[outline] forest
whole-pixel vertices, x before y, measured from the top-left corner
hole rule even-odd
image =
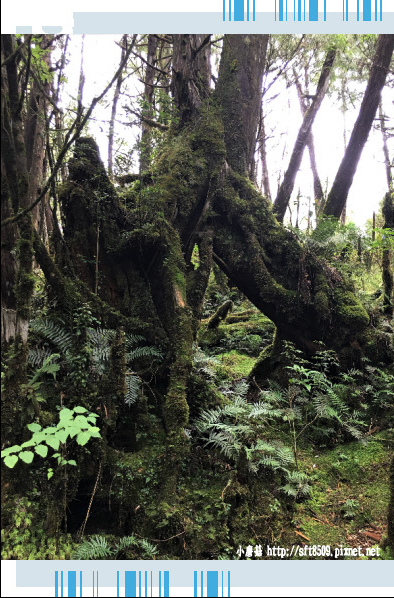
[[[119,36],[1,35],[2,154],[1,337],[2,559],[269,559],[265,546],[325,546],[325,551],[286,558],[332,559],[337,547],[361,547],[362,554],[338,557],[394,559],[394,344],[393,340],[394,162],[394,35],[267,35],[127,34]]]

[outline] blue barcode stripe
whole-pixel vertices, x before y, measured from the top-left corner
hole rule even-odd
[[[217,598],[218,596],[218,571],[208,571],[207,574],[207,597],[212,597]]]
[[[76,571],[68,571],[68,596],[76,598]]]

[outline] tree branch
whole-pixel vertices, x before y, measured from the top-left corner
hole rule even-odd
[[[89,108],[79,124],[77,126],[77,121],[74,122],[66,135],[65,141],[50,175],[37,198],[26,208],[20,211],[12,217],[5,219],[2,223],[1,227],[17,222],[33,209],[45,196],[56,176],[66,154],[69,149],[79,136],[95,107],[106,94],[115,82],[122,71],[132,51],[133,46],[132,44],[125,54],[125,56],[114,76],[101,94],[93,99]],[[76,129],[74,134],[72,135],[73,130]]]

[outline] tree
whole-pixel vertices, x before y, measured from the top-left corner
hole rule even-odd
[[[335,47],[331,47],[328,51],[323,65],[321,74],[311,106],[305,111],[302,125],[298,134],[287,171],[286,172],[274,204],[274,209],[279,221],[283,221],[284,216],[293,190],[296,176],[299,170],[306,145],[311,144],[311,130],[313,122],[323,100],[329,85],[330,77],[337,51]]]
[[[367,140],[381,97],[381,92],[387,76],[394,49],[394,34],[379,35],[368,82],[358,116],[348,145],[327,200],[324,211],[325,215],[339,218],[345,206],[348,193],[352,183],[362,151]]]
[[[69,176],[59,196],[63,222],[63,251],[52,258],[37,234],[33,235],[35,255],[62,308],[65,321],[71,316],[81,298],[90,302],[103,325],[122,326],[129,332],[142,332],[147,339],[159,340],[167,350],[157,394],[163,413],[167,436],[167,452],[163,476],[163,494],[166,500],[175,496],[179,466],[189,445],[184,432],[195,397],[188,390],[193,344],[199,324],[204,296],[213,261],[229,278],[277,327],[274,344],[266,352],[253,374],[263,376],[277,365],[282,339],[291,340],[310,356],[320,347],[319,343],[337,351],[344,365],[355,365],[374,343],[373,331],[368,329],[369,317],[346,278],[303,247],[275,218],[271,205],[252,184],[256,135],[260,116],[261,90],[268,39],[267,35],[225,35],[216,89],[211,91],[210,35],[173,35],[172,92],[177,117],[171,125],[168,136],[157,158],[128,191],[127,208],[108,177],[94,140],[76,135],[74,154],[69,161]],[[314,104],[306,114],[299,138],[303,149],[308,141],[312,117],[322,99],[335,54],[332,48],[327,54]],[[289,196],[289,185],[282,184],[281,214]],[[293,179],[294,167],[291,163],[285,181]],[[193,251],[198,252],[198,267],[192,264]],[[88,110],[77,129],[79,134],[88,115]],[[112,82],[119,76],[122,63]],[[20,214],[18,205],[13,213]]]

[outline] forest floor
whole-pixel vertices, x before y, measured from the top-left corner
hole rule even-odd
[[[302,457],[302,467],[311,472],[313,481],[310,499],[297,507],[294,519],[294,544],[299,537],[311,545],[329,545],[333,547],[362,547],[362,554],[366,553],[365,549],[379,544],[386,530],[387,524],[387,512],[389,500],[389,481],[388,477],[390,458],[389,445],[393,446],[394,437],[386,432],[371,434],[366,444],[358,442],[352,442],[346,445],[342,445],[330,450],[305,452]]]
[[[145,427],[139,434],[137,445],[130,446],[130,409],[123,410],[121,425],[107,443],[105,469],[95,492],[101,465],[86,449],[85,478],[79,482],[67,508],[67,529],[54,534],[47,534],[46,521],[48,516],[40,487],[34,487],[35,471],[31,470],[30,479],[33,490],[27,495],[5,493],[3,506],[2,557],[6,559],[71,559],[122,558],[201,559],[278,558],[278,554],[269,554],[267,546],[290,550],[282,558],[302,559],[391,558],[387,550],[367,555],[367,549],[377,549],[386,533],[389,496],[389,464],[394,446],[393,418],[390,412],[394,394],[394,376],[373,366],[365,379],[358,380],[356,373],[337,373],[336,378],[345,382],[336,386],[324,374],[319,377],[318,366],[304,361],[304,378],[298,377],[291,359],[288,371],[296,378],[276,387],[263,379],[261,388],[248,377],[262,351],[271,344],[275,330],[272,322],[246,302],[238,299],[235,309],[214,330],[208,327],[208,317],[202,322],[194,355],[190,386],[190,422],[185,434],[190,438],[190,447],[180,468],[175,503],[163,502],[161,484],[167,437],[155,405],[150,405],[144,414]],[[324,396],[339,387],[334,403],[324,403]],[[79,538],[77,532],[88,513],[84,538]],[[320,395],[321,406],[332,410],[315,416]],[[204,417],[215,425],[201,430]],[[355,418],[346,401],[360,409]],[[206,312],[207,317],[216,311],[211,303]],[[38,470],[41,476],[46,484],[46,469]],[[317,553],[321,547],[329,547],[330,553]],[[343,550],[351,548],[357,552],[347,556]],[[345,425],[350,413],[353,429]],[[354,432],[357,427],[361,432],[356,440]],[[297,403],[289,402],[294,392]]]
[[[290,519],[277,501],[270,509],[279,513],[272,539],[276,546],[322,547],[330,545],[332,552],[337,549],[337,558],[352,558],[339,551],[343,548],[360,548],[361,555],[372,554],[371,549],[378,546],[385,534],[387,527],[387,512],[389,500],[389,466],[394,443],[394,430],[381,430],[377,425],[370,429],[362,441],[351,441],[332,447],[317,447],[304,441],[298,452],[298,468],[309,476],[311,487],[310,495],[307,500],[295,502]],[[229,319],[230,323],[223,321],[215,331],[204,329],[200,337],[200,347],[216,360],[216,375],[236,381],[247,377],[257,359],[258,352],[271,341],[273,330],[271,322],[261,314],[248,309],[247,303],[238,319],[236,311]],[[294,558],[317,558],[310,554],[302,557],[297,554]],[[283,528],[277,526],[283,514]],[[386,558],[380,549],[380,558]]]

